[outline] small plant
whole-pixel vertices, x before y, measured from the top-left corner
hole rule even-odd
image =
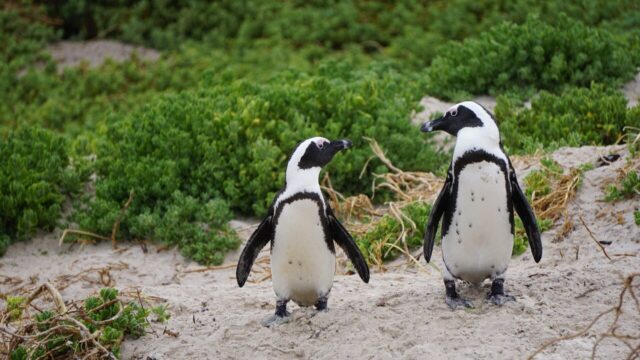
[[[610,184],[607,189],[607,193],[604,199],[609,202],[618,201],[626,198],[630,198],[635,196],[640,195],[640,177],[637,171],[630,170],[622,179],[619,185]]]
[[[69,308],[65,307],[57,290],[47,284],[43,286],[47,288],[54,299],[58,297],[57,308],[40,310],[30,319],[23,319],[17,325],[25,336],[10,344],[8,349],[11,359],[22,360],[45,358],[101,358],[120,357],[120,347],[126,336],[142,337],[149,326],[148,318],[150,312],[134,301],[124,302],[120,296],[118,290],[113,288],[102,288],[98,295],[89,297],[80,304],[75,302],[67,303]],[[10,299],[9,312],[25,307],[24,297],[19,301]],[[169,315],[164,307],[159,306],[152,309],[162,308],[161,314],[163,319],[167,319]]]
[[[167,310],[167,305],[161,305],[154,307],[151,309],[152,313],[156,316],[155,321],[160,323],[164,323],[169,320],[170,316],[170,315]]]
[[[7,309],[9,316],[10,321],[14,321],[19,320],[22,316],[22,306],[26,299],[23,297],[11,297],[11,296],[7,298]]]
[[[424,227],[432,206],[426,202],[418,201],[413,201],[398,209],[399,216],[394,216],[392,211],[373,222],[363,235],[356,236],[356,241],[365,256],[370,263],[378,264],[393,259],[403,252],[405,243],[408,249],[413,249],[423,244]]]
[[[634,213],[634,217],[635,223],[636,225],[640,226],[640,210],[636,210]]]

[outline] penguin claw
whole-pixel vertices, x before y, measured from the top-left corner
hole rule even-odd
[[[470,301],[461,297],[452,297],[446,296],[445,299],[446,304],[448,305],[451,310],[456,310],[457,306],[462,306],[466,308],[474,308],[473,303]]]
[[[503,294],[495,294],[489,293],[487,296],[487,301],[488,301],[493,304],[499,306],[501,306],[507,302],[512,301],[516,301],[515,297],[511,295]]]
[[[281,325],[289,322],[291,319],[290,313],[287,312],[285,316],[272,315],[262,320],[261,323],[264,327],[273,327]]]

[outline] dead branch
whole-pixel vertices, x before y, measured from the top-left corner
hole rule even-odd
[[[588,232],[591,238],[598,246],[606,257],[610,260],[612,260],[610,256],[607,254],[606,250],[601,243],[597,240],[592,232],[586,224],[583,218],[582,219],[582,214],[579,214],[579,219],[585,228]]]

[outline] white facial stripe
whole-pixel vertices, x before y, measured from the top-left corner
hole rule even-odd
[[[327,139],[320,137],[314,137],[304,141],[296,148],[287,165],[286,174],[286,187],[285,192],[281,194],[275,205],[276,209],[281,200],[285,199],[298,192],[313,192],[318,193],[322,196],[318,180],[321,169],[320,167],[314,167],[306,169],[300,169],[298,165],[301,159],[312,142],[316,144],[328,142]]]
[[[314,139],[313,142],[321,149],[329,143],[329,140],[325,138],[317,137],[316,138],[312,138]]]
[[[482,149],[500,158],[506,158],[500,147],[500,137],[498,128],[491,116],[483,107],[476,103],[471,101],[466,101],[453,106],[457,109],[460,106],[464,106],[474,112],[477,117],[482,121],[483,127],[469,127],[461,129],[457,134],[456,145],[454,151],[454,160],[462,155],[467,151],[475,149]]]

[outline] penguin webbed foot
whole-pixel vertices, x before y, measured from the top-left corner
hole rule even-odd
[[[488,293],[487,296],[487,301],[488,301],[493,304],[499,306],[501,306],[507,302],[512,301],[516,301],[515,297],[511,295],[505,294],[496,294]]]
[[[461,297],[459,295],[456,297],[446,296],[445,301],[445,302],[449,307],[452,310],[456,310],[457,307],[462,306],[466,308],[474,308],[473,304],[471,301]]]
[[[316,310],[320,312],[323,311],[328,311],[328,298],[325,296],[319,298],[318,299],[315,305]]]
[[[291,317],[289,313],[287,312],[286,316],[281,316],[274,314],[262,320],[261,323],[264,327],[272,327],[281,325],[287,323],[291,321]]]
[[[452,280],[445,280],[446,294],[445,298],[445,302],[451,310],[455,310],[458,306],[462,306],[466,308],[474,308],[473,303],[469,300],[462,297],[456,292],[455,286],[455,282]]]
[[[274,314],[262,320],[261,324],[266,327],[277,326],[289,322],[291,319],[291,315],[286,308],[288,300],[278,300],[276,303],[276,310]]]
[[[491,303],[498,306],[501,306],[507,302],[512,301],[516,301],[515,297],[504,293],[504,279],[496,279],[492,281],[491,291],[487,295],[486,299]]]

